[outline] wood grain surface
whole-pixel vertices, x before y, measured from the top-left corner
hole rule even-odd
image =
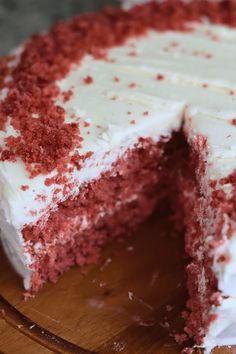
[[[0,256],[0,351],[7,354],[89,353],[110,354],[116,353],[129,354],[176,354],[181,352],[181,348],[177,346],[173,338],[173,333],[181,332],[182,327],[181,312],[184,308],[186,297],[184,268],[185,260],[183,256],[183,235],[176,235],[170,221],[166,218],[159,220],[155,214],[134,236],[128,238],[123,242],[114,242],[105,249],[98,265],[79,269],[75,267],[61,277],[56,284],[47,284],[35,298],[24,300],[21,280],[10,267],[2,252]],[[236,349],[232,348],[214,350],[214,354],[223,354],[236,353]]]

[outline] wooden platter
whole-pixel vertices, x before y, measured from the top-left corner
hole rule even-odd
[[[170,221],[166,218],[159,219],[155,214],[151,219],[139,229],[136,235],[128,238],[123,242],[114,242],[105,249],[98,265],[79,269],[75,267],[61,277],[56,284],[47,284],[35,298],[24,300],[21,280],[11,268],[2,252],[0,256],[0,352],[10,354],[87,353],[110,354],[116,353],[129,354],[176,354],[182,352],[171,334],[181,332],[182,327],[181,312],[184,308],[186,297],[184,268],[185,260],[183,256],[183,235],[176,235]],[[236,353],[236,349],[230,348],[215,350],[214,354],[223,354]]]

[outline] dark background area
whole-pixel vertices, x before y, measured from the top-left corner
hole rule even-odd
[[[104,6],[108,4],[117,5],[120,0],[0,0],[0,55],[6,54],[12,49],[21,43],[33,33],[46,30],[48,28],[56,21],[60,19],[67,19],[74,15],[82,12],[101,9]]]

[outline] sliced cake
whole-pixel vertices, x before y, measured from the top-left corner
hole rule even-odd
[[[215,3],[208,1],[194,1],[186,3],[179,1],[153,2],[126,9],[107,9],[100,13],[82,15],[67,22],[58,23],[46,34],[36,36],[0,62],[0,141],[1,145],[0,178],[1,187],[0,212],[1,240],[7,255],[24,280],[24,287],[34,293],[48,280],[56,281],[59,275],[73,265],[96,263],[103,245],[110,240],[130,233],[151,214],[155,207],[168,199],[172,206],[178,223],[185,229],[186,253],[191,259],[187,267],[189,298],[187,305],[185,333],[199,346],[210,349],[217,345],[236,345],[236,232],[235,228],[236,108],[236,24],[236,2],[227,0]]]

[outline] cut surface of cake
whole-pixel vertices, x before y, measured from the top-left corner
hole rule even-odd
[[[22,277],[27,290],[35,292],[48,280],[56,281],[59,275],[73,265],[96,263],[102,247],[110,240],[133,232],[140,223],[148,218],[156,206],[168,200],[178,221],[185,230],[186,253],[190,259],[187,269],[189,297],[187,305],[185,333],[199,346],[210,349],[218,345],[236,344],[236,120],[236,2],[227,0],[218,2],[204,1],[171,1],[153,2],[125,9],[107,9],[102,12],[78,16],[70,21],[56,24],[47,34],[37,35],[0,62],[0,141],[1,145],[0,170],[1,195],[0,202],[0,223],[2,244],[11,262]]]

